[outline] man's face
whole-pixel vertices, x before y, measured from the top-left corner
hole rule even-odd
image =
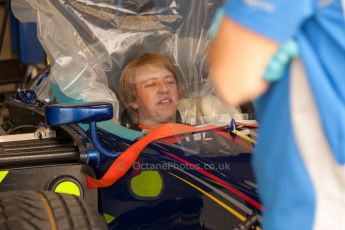
[[[178,102],[178,93],[177,84],[172,73],[170,72],[162,66],[154,65],[145,65],[138,68],[136,72],[135,81],[135,86],[137,97],[130,105],[130,106],[138,111],[140,125],[157,126],[162,123],[175,122],[176,111]]]

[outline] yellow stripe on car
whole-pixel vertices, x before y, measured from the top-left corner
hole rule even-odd
[[[186,183],[192,187],[199,191],[205,195],[218,204],[231,213],[236,217],[242,221],[245,221],[246,219],[243,215],[239,213],[235,210],[227,205],[223,202],[218,199],[212,195],[208,193],[204,190],[188,181],[174,174],[169,172],[169,174],[170,174],[177,178]]]
[[[4,180],[7,175],[8,175],[9,171],[0,171],[0,183]]]

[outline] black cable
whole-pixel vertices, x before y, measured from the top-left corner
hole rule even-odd
[[[6,3],[5,10],[2,23],[0,35],[0,55],[1,53],[3,42],[5,35],[6,27],[9,14],[10,10],[10,0],[7,0]]]
[[[8,130],[7,132],[8,136],[9,134],[13,134],[14,132],[20,129],[27,128],[32,128],[37,129],[37,126],[31,125],[19,125],[21,126],[17,126]]]

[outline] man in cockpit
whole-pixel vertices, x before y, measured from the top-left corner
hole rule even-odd
[[[174,65],[168,58],[162,55],[153,53],[146,53],[132,60],[127,64],[122,72],[119,83],[120,87],[120,96],[126,108],[126,110],[121,119],[121,123],[129,128],[137,130],[151,130],[165,123],[176,122],[181,123],[181,118],[177,109],[179,97],[180,86],[179,86]]]

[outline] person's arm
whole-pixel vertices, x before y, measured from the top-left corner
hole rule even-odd
[[[211,79],[216,89],[218,95],[229,104],[234,106],[246,102],[259,96],[267,89],[269,83],[264,80],[263,75],[267,65],[279,46],[278,42],[273,41],[238,24],[228,17],[223,17],[217,35],[211,45],[209,52],[209,58]]]
[[[262,0],[258,1],[236,0],[227,0],[223,6],[224,15],[217,35],[212,45],[211,43],[209,58],[211,78],[219,95],[228,103],[232,105],[236,105],[259,96],[267,89],[268,85],[265,81],[263,75],[268,64],[278,48],[279,44],[287,42],[295,37],[303,23],[308,17],[312,16],[318,5],[318,1],[312,0],[301,0],[297,2],[289,0]],[[264,76],[269,80],[271,76]],[[272,73],[269,68],[267,73]]]

